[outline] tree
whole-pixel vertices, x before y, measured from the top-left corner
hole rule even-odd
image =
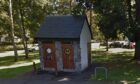
[[[136,14],[135,19],[135,43],[136,41],[135,51],[134,60],[140,60],[140,0],[135,0],[136,6],[136,12],[135,16]]]
[[[97,15],[97,17],[96,17],[98,21],[97,20],[97,25],[98,25],[100,30],[103,34],[105,38],[106,44],[106,51],[108,51],[108,40],[110,39],[114,39],[118,38],[118,34],[123,33],[125,29],[127,21],[126,19],[125,10],[125,5],[123,5],[123,1],[121,0],[94,0],[93,2],[94,6],[94,10]]]
[[[18,11],[19,14],[20,24],[19,24],[22,31],[22,42],[24,47],[25,53],[25,58],[28,59],[28,47],[27,40],[25,27],[24,22],[24,8],[22,4],[21,6],[21,0],[18,0],[18,6],[19,8],[18,9],[19,13]]]
[[[126,0],[127,4],[127,7],[128,11],[127,9],[128,15],[128,29],[125,31],[127,31],[126,34],[128,36],[129,40],[136,43],[135,50],[135,52],[133,60],[140,60],[140,51],[139,53],[140,49],[140,44],[139,40],[140,36],[139,37],[140,33],[140,25],[139,27],[140,23],[140,1],[138,0],[133,1],[135,0]]]
[[[84,7],[85,0],[77,0],[77,5],[75,5],[72,11],[72,15],[85,15],[86,11],[85,13],[85,5]]]
[[[15,61],[17,61],[18,57],[17,50],[15,40],[14,36],[15,38],[14,29],[13,17],[12,10],[12,2],[13,1],[9,0],[9,8],[10,14],[11,26],[11,34],[13,46],[15,57]]]
[[[0,3],[0,11],[1,9],[0,14],[0,38],[3,34],[4,35],[8,34],[8,36],[11,36],[11,19],[9,19],[9,15],[10,17],[9,12],[9,5],[7,1],[3,0],[1,0]]]

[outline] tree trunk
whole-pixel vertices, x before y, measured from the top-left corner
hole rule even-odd
[[[72,14],[72,0],[70,0],[70,14]]]
[[[135,44],[136,42],[135,49],[134,60],[140,60],[140,31],[139,29],[136,33],[135,38]]]
[[[12,12],[12,2],[13,1],[9,0],[9,6],[10,14],[11,26],[11,32],[12,36],[11,34],[12,39],[13,49],[14,49],[15,61],[17,61],[18,57],[17,49],[14,37],[15,37],[14,30],[13,15]]]
[[[139,60],[140,62],[140,41],[138,41],[136,42],[135,51],[134,60]]]
[[[136,23],[137,21],[140,26],[140,0],[135,0],[136,2]]]
[[[24,21],[23,14],[24,16],[23,12],[24,12],[21,6],[20,1],[20,0],[19,1],[19,12],[20,22],[20,26],[22,30],[22,39],[23,41],[22,42],[24,47],[25,53],[25,58],[28,59],[28,52],[27,39],[25,30]]]
[[[106,51],[110,50],[109,49],[108,44],[108,38],[106,38]]]
[[[129,26],[132,28],[134,28],[134,23],[132,15],[132,5],[131,4],[132,0],[127,0],[127,2],[128,10],[127,8],[128,16]]]
[[[90,9],[90,28],[92,28],[92,9]]]
[[[25,33],[26,30],[25,29],[23,16],[22,9],[21,11],[21,21],[23,36],[22,34],[23,39],[23,43],[25,52],[25,58],[28,59],[28,51],[27,46],[28,48],[27,43],[26,31]]]
[[[140,23],[140,0],[135,0],[136,2],[136,26],[135,39],[136,44],[135,49],[134,61],[135,60],[140,60],[140,25],[139,27]]]

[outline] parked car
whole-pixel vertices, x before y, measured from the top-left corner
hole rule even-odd
[[[129,42],[127,41],[115,41],[109,44],[110,47],[120,48],[124,48],[124,47],[129,45]]]
[[[135,44],[136,46],[135,42],[130,42],[129,48],[135,48]]]
[[[115,42],[110,42],[109,45],[109,47],[120,48],[135,48],[135,42],[123,41],[113,41]]]
[[[38,44],[32,44],[34,45],[31,45],[28,47],[28,51],[31,52],[39,50]]]

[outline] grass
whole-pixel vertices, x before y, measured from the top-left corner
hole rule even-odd
[[[29,55],[29,59],[25,59],[25,54],[20,54],[19,58],[18,56],[18,60],[16,63],[14,60],[14,56],[2,57],[0,57],[0,66],[7,66],[15,64],[25,63],[30,62],[35,59],[39,59],[39,55],[38,51],[34,52],[30,52]],[[32,65],[30,66],[26,66],[14,68],[4,69],[0,69],[0,78],[11,78],[16,77],[25,73],[33,70],[33,66]],[[39,67],[39,64],[37,64],[37,67]]]
[[[93,75],[91,78],[91,80],[96,80],[109,81],[127,81],[135,84],[136,83],[140,81],[140,64],[138,62],[132,61],[130,60],[132,59],[134,55],[134,51],[121,52],[117,53],[113,53],[109,52],[111,53],[106,52],[104,49],[100,49],[98,50],[94,50],[92,53],[93,57],[93,61],[92,59],[94,65],[99,66],[103,66],[107,68],[108,70],[108,76],[107,80],[105,79],[105,75],[104,71],[100,70],[97,71],[97,75],[96,79]]]
[[[16,63],[14,60],[14,56],[0,57],[0,66],[6,66],[16,64],[28,62],[30,62],[35,59],[39,59],[39,55],[38,51],[34,52],[30,52],[29,55],[29,59],[25,59],[25,54],[20,54],[18,58],[18,61]]]
[[[13,78],[21,75],[25,73],[33,70],[33,66],[31,64],[30,66],[26,66],[14,68],[8,69],[1,69],[0,72],[0,78]],[[39,64],[36,64],[37,68],[39,67]]]

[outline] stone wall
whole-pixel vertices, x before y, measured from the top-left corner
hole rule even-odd
[[[44,55],[43,45],[41,41],[38,41],[39,46],[39,50],[40,60],[40,66],[43,71],[44,69],[44,57],[43,59]]]
[[[75,68],[76,71],[81,71],[81,61],[80,50],[80,46],[79,42],[75,41],[73,43],[74,52],[74,56]]]
[[[57,70],[59,71],[63,70],[63,62],[62,55],[61,42],[60,41],[56,41],[55,44],[56,49],[56,53],[57,65]]]

